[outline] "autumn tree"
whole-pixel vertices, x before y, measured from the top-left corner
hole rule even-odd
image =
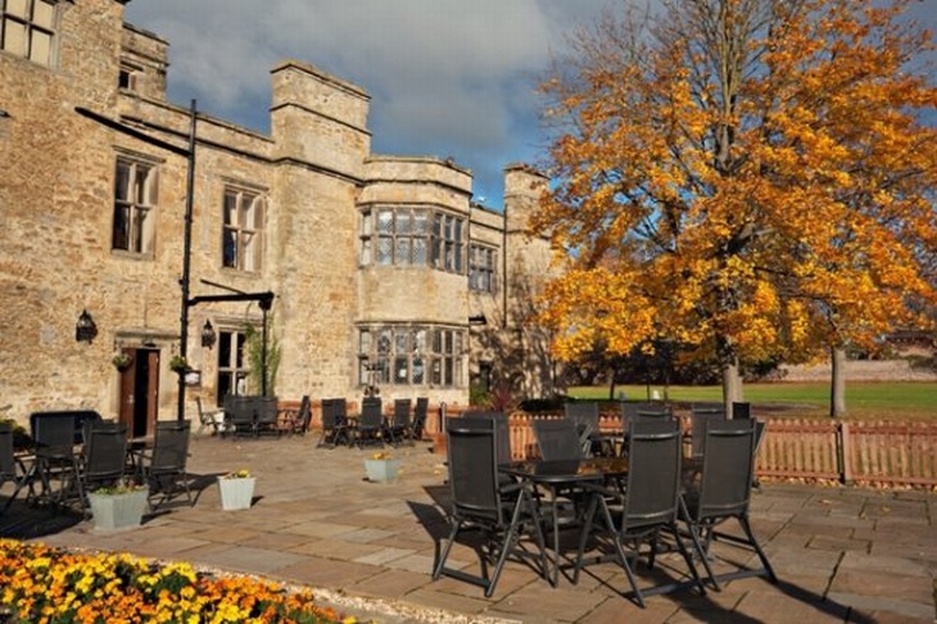
[[[931,36],[903,18],[904,1],[884,9],[869,0],[666,0],[660,12],[646,15],[606,13],[597,24],[570,37],[570,51],[542,86],[550,102],[545,115],[554,125],[546,167],[555,182],[534,220],[535,229],[550,234],[566,270],[547,289],[543,319],[559,332],[555,350],[568,359],[600,342],[618,354],[663,338],[715,356],[722,371],[725,401],[740,400],[739,359],[805,355],[816,349],[871,341],[896,324],[921,322],[921,310],[935,304],[935,290],[924,269],[937,246],[937,220],[931,191],[937,174],[937,134],[920,119],[937,106],[937,93],[916,61],[931,48]]]

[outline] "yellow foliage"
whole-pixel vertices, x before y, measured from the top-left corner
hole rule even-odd
[[[762,358],[780,354],[800,358],[848,339],[866,343],[901,323],[924,323],[928,307],[937,304],[934,273],[937,227],[933,193],[937,179],[937,130],[920,122],[919,112],[937,109],[937,91],[910,61],[932,46],[930,35],[906,26],[903,0],[883,9],[871,0],[815,0],[787,5],[770,18],[770,28],[746,29],[755,16],[742,13],[743,3],[702,3],[680,0],[655,25],[658,38],[646,45],[635,23],[609,21],[577,36],[571,74],[549,78],[541,87],[553,100],[551,111],[570,122],[551,144],[549,157],[555,182],[532,222],[536,230],[550,234],[571,268],[547,288],[541,319],[556,331],[555,354],[568,359],[603,344],[612,353],[626,353],[654,338],[667,338],[701,347],[721,340],[742,357]],[[724,29],[710,38],[712,24]]]

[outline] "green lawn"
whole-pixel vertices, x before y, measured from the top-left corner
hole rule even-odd
[[[847,417],[866,420],[884,419],[919,420],[937,420],[937,382],[847,382],[846,391]],[[744,398],[758,408],[782,411],[786,415],[805,417],[825,417],[829,415],[830,389],[829,383],[755,383],[743,385]],[[703,401],[719,401],[722,397],[721,386],[671,386],[667,391],[670,400],[678,402]],[[579,398],[608,399],[609,387],[573,387],[569,389],[570,396]],[[622,391],[628,400],[647,400],[649,391],[647,386],[616,386],[616,396]],[[663,386],[651,385],[650,392],[656,391],[662,399],[665,395]]]

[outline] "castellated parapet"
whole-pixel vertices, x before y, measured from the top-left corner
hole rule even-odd
[[[370,97],[365,91],[350,83],[335,77],[311,65],[294,61],[287,61],[276,66],[272,71],[273,88],[271,112],[271,135],[276,144],[275,158],[294,161],[356,179],[361,178],[363,162],[370,152],[370,133],[366,127]]]

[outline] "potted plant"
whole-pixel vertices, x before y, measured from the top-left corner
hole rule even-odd
[[[123,352],[117,352],[112,358],[112,363],[118,371],[122,371],[127,370],[130,366],[132,362],[131,356],[127,353]]]
[[[372,482],[387,483],[391,483],[397,480],[401,460],[393,458],[389,453],[379,452],[374,454],[371,458],[365,460],[365,466],[368,480]]]
[[[169,366],[171,370],[181,375],[187,373],[189,369],[189,366],[187,360],[184,356],[178,355],[173,355],[170,361]]]
[[[148,505],[149,490],[147,486],[130,481],[121,480],[117,485],[98,488],[88,494],[93,522],[96,529],[107,530],[123,529],[138,526],[142,523],[142,517]]]
[[[234,510],[247,509],[251,506],[256,479],[248,469],[244,468],[218,477],[222,506],[223,510]]]

